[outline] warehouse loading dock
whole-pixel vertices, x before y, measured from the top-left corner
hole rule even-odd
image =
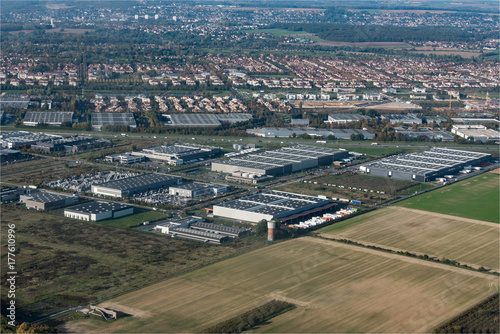
[[[216,171],[228,173],[244,172],[259,175],[283,175],[307,169],[331,164],[334,160],[339,160],[348,156],[348,151],[342,150],[338,150],[322,147],[299,145],[289,147],[284,147],[276,150],[255,154],[250,154],[242,156],[234,157],[230,159],[212,163],[212,171]]]
[[[182,183],[182,178],[180,177],[165,174],[155,173],[148,173],[150,174],[145,174],[108,182],[96,185],[92,185],[92,193],[98,195],[102,195],[121,198],[119,197],[131,196],[134,194],[157,189],[174,185],[178,185]]]

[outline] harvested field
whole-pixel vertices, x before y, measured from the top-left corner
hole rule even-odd
[[[500,180],[500,175],[493,173],[484,173],[464,180],[408,199],[400,202],[397,205],[406,207],[456,216],[475,219],[491,222],[500,223],[499,213],[500,211],[500,194],[499,190]]]
[[[131,310],[138,315],[107,323],[90,319],[70,321],[64,328],[69,331],[106,332],[196,332],[258,306],[274,298],[293,302],[298,307],[273,319],[252,331],[288,333],[307,332],[428,332],[441,323],[459,314],[493,293],[497,290],[497,278],[489,275],[414,259],[315,238],[306,237],[280,243],[233,258],[116,298],[102,305],[112,305],[119,310]]]
[[[497,224],[418,210],[399,207],[387,207],[322,228],[317,232],[324,233],[326,237],[330,235],[340,238],[344,238],[366,244],[421,254],[426,254],[431,257],[446,258],[478,268],[482,266],[497,271],[500,267],[500,228]]]

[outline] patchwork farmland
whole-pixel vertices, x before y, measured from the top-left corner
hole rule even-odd
[[[317,238],[305,237],[280,243],[188,273],[119,297],[101,304],[132,315],[107,324],[97,319],[81,319],[68,322],[65,329],[74,332],[199,332],[208,327],[235,316],[273,299],[283,300],[294,303],[298,308],[280,315],[253,330],[271,332],[430,332],[433,328],[466,310],[497,291],[497,277],[486,274],[344,244]]]
[[[410,198],[397,204],[405,207],[429,211],[462,217],[482,220],[496,223],[500,223],[499,212],[500,194],[499,190],[500,180],[500,175],[496,172],[488,172],[456,183],[445,187]]]
[[[367,244],[398,250],[413,252],[439,258],[446,258],[478,268],[482,266],[497,271],[500,266],[500,229],[498,224],[430,212],[400,207],[387,207],[325,227],[319,230],[325,237],[332,236],[336,238],[343,238]]]

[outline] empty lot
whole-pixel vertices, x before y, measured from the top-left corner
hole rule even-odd
[[[75,332],[199,332],[209,326],[232,317],[272,299],[286,300],[298,305],[296,309],[281,315],[253,330],[276,332],[428,332],[441,323],[467,309],[497,291],[497,277],[489,275],[411,258],[376,251],[317,238],[305,237],[269,246],[235,258],[230,259],[122,296],[102,304],[127,313],[133,316],[108,323],[94,319],[75,320],[67,324],[66,329]]]

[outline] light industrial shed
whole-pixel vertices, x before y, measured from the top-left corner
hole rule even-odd
[[[448,174],[453,174],[469,165],[478,165],[482,162],[487,161],[491,159],[491,155],[483,153],[435,147],[428,151],[394,156],[361,166],[360,171],[370,175],[387,177],[425,182],[430,181]]]
[[[278,191],[270,191],[223,203],[214,205],[213,210],[214,216],[218,216],[253,222],[258,222],[262,220],[285,219],[288,217],[333,204],[330,200],[309,196]]]
[[[228,186],[224,185],[216,184],[211,184],[196,182],[192,182],[188,183],[184,183],[176,186],[169,186],[169,194],[174,195],[192,198],[201,196],[206,195],[217,195],[223,193],[227,191]]]
[[[221,149],[217,147],[208,146],[192,144],[185,144],[175,143],[177,144],[163,145],[144,149],[138,152],[132,152],[131,154],[135,156],[141,156],[146,157],[152,160],[158,160],[166,162],[171,165],[181,165],[190,161],[211,158],[218,156],[222,153]]]
[[[222,172],[233,173],[238,171],[260,175],[281,175],[296,172],[310,168],[331,164],[334,160],[338,160],[347,157],[349,151],[332,149],[323,147],[300,145],[286,147],[279,149],[256,154],[251,154],[234,157],[230,159],[212,163],[212,170]]]
[[[91,117],[92,127],[97,130],[100,130],[102,126],[108,125],[115,126],[128,126],[131,128],[136,128],[136,122],[133,113],[92,113]]]
[[[203,218],[192,216],[173,220],[168,220],[163,223],[160,223],[155,226],[154,230],[159,231],[172,237],[176,237],[191,240],[199,241],[214,244],[219,244],[225,241],[243,236],[252,230],[247,229],[203,222]]]
[[[132,196],[133,194],[175,185],[181,184],[183,178],[166,174],[154,173],[148,173],[150,174],[145,174],[122,179],[108,182],[96,185],[92,185],[91,191],[95,194],[113,197],[117,197]]]
[[[28,194],[20,196],[20,202],[25,203],[27,209],[46,210],[69,205],[74,204],[78,202],[78,197],[70,195],[57,193],[53,192],[45,191],[34,190],[34,191],[29,190]]]
[[[116,218],[128,215],[133,214],[134,208],[128,205],[120,203],[100,201],[94,201],[67,208],[64,211],[65,217],[83,220],[86,221],[99,221],[112,218]]]
[[[329,136],[333,136],[338,139],[351,139],[351,135],[357,135],[362,134],[365,139],[373,139],[375,135],[374,133],[368,130],[356,129],[320,129],[309,127],[301,127],[275,128],[268,127],[264,128],[248,129],[246,131],[251,134],[261,137],[276,138],[276,137],[280,138],[299,137],[305,134],[313,137],[322,138],[326,138]]]

